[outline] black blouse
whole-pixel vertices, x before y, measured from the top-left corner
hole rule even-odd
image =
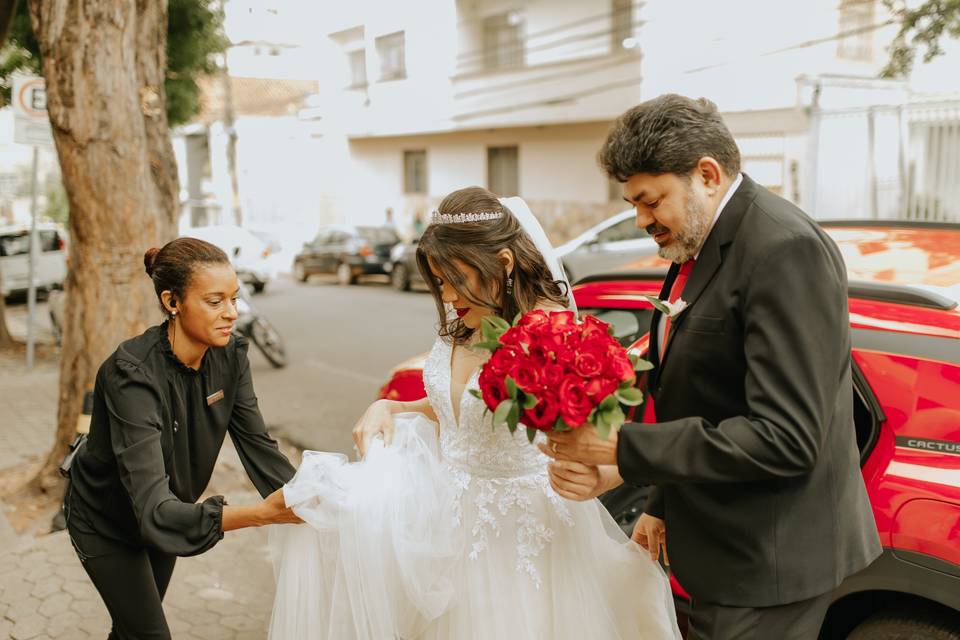
[[[265,497],[291,479],[295,470],[266,431],[254,391],[247,354],[248,342],[241,336],[233,336],[226,347],[209,348],[198,371],[186,366],[172,353],[165,322],[122,344],[99,368],[94,391],[94,403],[88,440],[73,462],[68,512],[72,528],[83,534],[86,555],[98,555],[97,536],[135,546],[148,546],[173,555],[188,556],[206,551],[223,538],[221,522],[224,498],[218,495],[196,504],[208,484],[226,433],[230,434],[244,468],[259,493]],[[104,550],[112,547],[103,540]]]

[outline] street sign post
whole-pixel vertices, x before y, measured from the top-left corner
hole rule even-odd
[[[31,188],[31,225],[28,276],[28,310],[26,363],[28,371],[32,369],[34,358],[36,296],[36,265],[38,257],[37,220],[37,198],[38,146],[43,145],[48,146],[53,144],[51,129],[46,109],[46,92],[44,79],[40,77],[18,75],[14,77],[11,98],[14,114],[14,142],[33,146]]]

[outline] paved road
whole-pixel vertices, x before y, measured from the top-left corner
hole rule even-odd
[[[251,346],[251,359],[256,389],[266,421],[277,433],[306,448],[352,453],[351,427],[387,379],[390,368],[408,358],[428,350],[436,337],[436,312],[432,297],[426,291],[396,292],[383,281],[370,280],[356,286],[342,287],[327,279],[316,277],[305,284],[283,279],[272,282],[264,293],[254,298],[254,303],[280,331],[286,343],[290,361],[285,369],[275,369]]]

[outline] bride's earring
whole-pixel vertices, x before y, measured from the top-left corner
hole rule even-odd
[[[513,281],[512,277],[508,276],[506,282],[506,295],[511,296],[513,295]]]

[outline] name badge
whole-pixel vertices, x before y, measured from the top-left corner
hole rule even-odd
[[[221,389],[210,395],[206,399],[207,405],[210,406],[224,398],[224,391]]]

